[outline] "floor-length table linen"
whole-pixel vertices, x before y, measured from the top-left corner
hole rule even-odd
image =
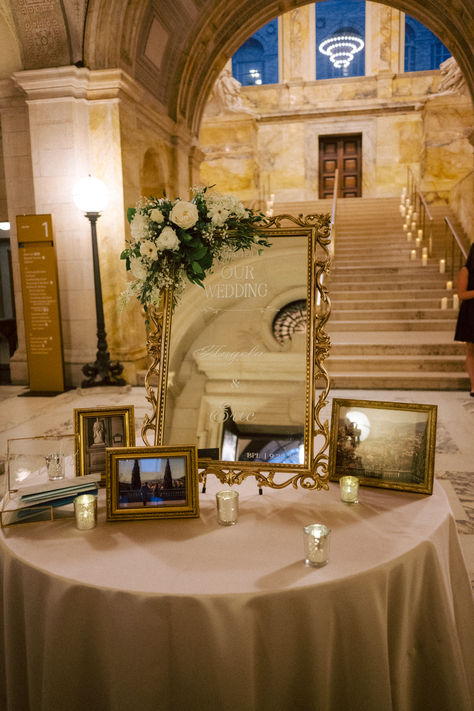
[[[474,658],[474,624],[471,592],[451,512],[443,490],[436,483],[432,497],[363,487],[358,505],[342,504],[336,483],[326,492],[264,490],[260,497],[254,483],[240,487],[240,517],[236,527],[217,526],[214,491],[222,486],[209,478],[207,493],[201,495],[201,518],[190,520],[105,523],[102,495],[98,528],[79,532],[71,519],[39,524],[26,524],[2,530],[0,541],[4,669],[0,683],[6,711],[74,711],[88,707],[96,711],[180,711],[186,709],[232,711],[471,711]],[[323,522],[332,529],[329,565],[319,569],[304,566],[302,526],[312,522]]]

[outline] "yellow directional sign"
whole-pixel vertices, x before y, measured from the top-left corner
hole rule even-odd
[[[53,391],[58,392],[64,390],[64,373],[57,270],[57,266],[53,236],[51,214],[41,215],[19,215],[16,219],[23,301],[23,307],[29,374],[29,383],[30,391]]]

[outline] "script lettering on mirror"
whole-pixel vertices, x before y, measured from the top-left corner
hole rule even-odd
[[[304,438],[306,411],[306,356],[307,350],[306,315],[308,260],[308,238],[303,236],[271,236],[271,247],[259,254],[255,251],[238,253],[229,261],[217,263],[204,288],[193,286],[187,288],[174,312],[171,337],[165,427],[165,442],[175,444],[194,443],[201,449],[218,450],[218,459],[228,462],[308,464]],[[294,303],[303,304],[297,319],[291,308]],[[276,323],[284,326],[276,330]]]

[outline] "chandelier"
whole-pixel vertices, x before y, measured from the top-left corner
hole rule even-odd
[[[339,68],[346,69],[352,61],[356,53],[361,51],[364,47],[364,42],[361,37],[351,31],[341,30],[319,44],[318,48],[320,52],[328,57],[335,68]]]

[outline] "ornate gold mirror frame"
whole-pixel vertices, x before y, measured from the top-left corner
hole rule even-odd
[[[324,363],[329,354],[330,341],[325,329],[330,313],[330,301],[325,283],[330,264],[330,216],[323,214],[303,216],[281,215],[265,219],[265,224],[257,230],[271,241],[281,237],[288,239],[303,238],[307,243],[305,370],[304,439],[304,464],[199,459],[200,480],[205,481],[208,474],[213,474],[223,483],[228,485],[239,484],[249,477],[254,477],[259,487],[265,486],[278,489],[291,485],[296,488],[319,489],[328,487],[328,467],[329,423],[321,421],[322,410],[328,402],[330,383]],[[141,436],[146,446],[172,444],[165,432],[170,354],[172,329],[173,298],[171,292],[164,292],[159,308],[148,308],[149,325],[147,339],[147,347],[151,362],[145,379],[146,397],[152,408],[152,416],[145,415]],[[150,381],[158,375],[156,391]],[[153,432],[153,443],[148,440],[149,432]],[[266,249],[258,259],[265,259]]]

